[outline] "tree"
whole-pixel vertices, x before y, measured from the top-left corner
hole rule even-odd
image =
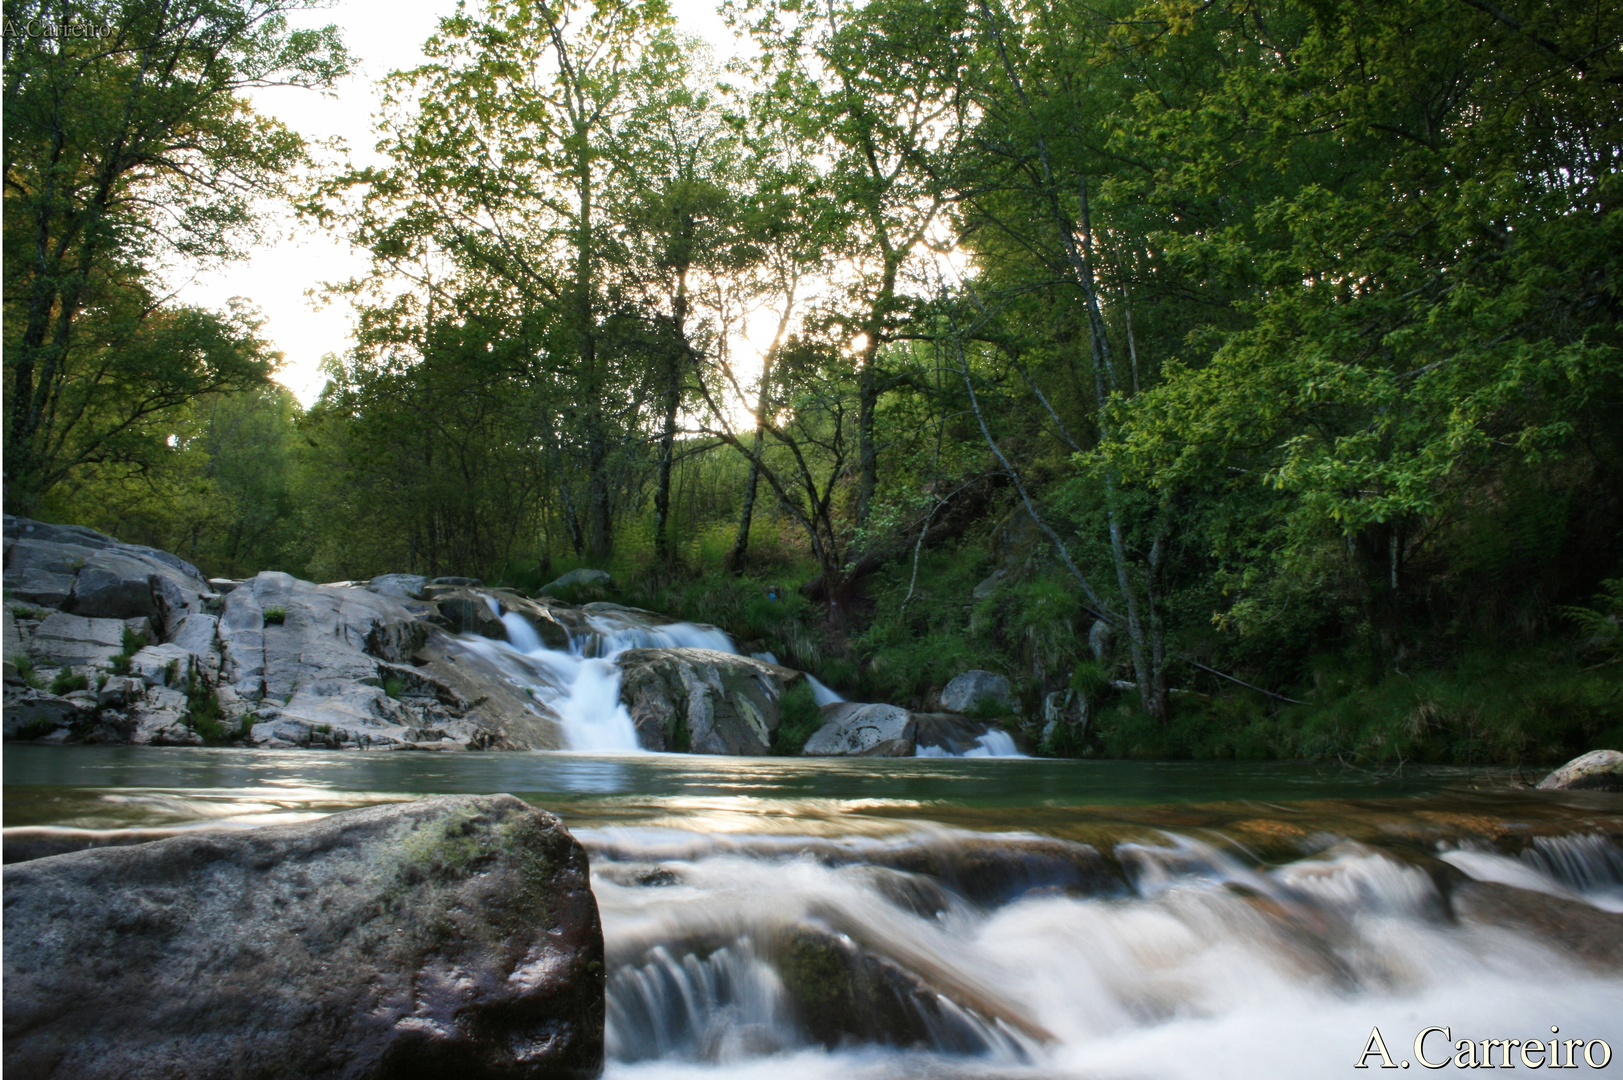
[[[164,418],[198,395],[261,384],[275,364],[245,312],[218,315],[164,303],[153,267],[168,262],[194,263],[237,256],[253,238],[262,198],[283,192],[285,176],[306,158],[299,136],[251,111],[241,91],[272,84],[326,87],[346,71],[347,56],[334,30],[290,31],[285,13],[313,6],[316,0],[148,0],[90,7],[38,0],[8,7],[8,21],[85,25],[97,33],[6,34],[4,110],[5,384],[5,497],[8,508],[31,513],[50,489],[85,464],[140,463],[166,437]]]

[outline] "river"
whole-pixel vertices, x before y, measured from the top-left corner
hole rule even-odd
[[[1347,1074],[1377,1027],[1394,1061],[1415,1059],[1414,1037],[1428,1026],[1449,1027],[1421,1047],[1429,1061],[1452,1061],[1454,1039],[1576,1039],[1623,1047],[1623,795],[1527,792],[1506,772],[1411,768],[1396,774],[1297,764],[1169,763],[980,759],[805,760],[557,753],[427,754],[160,748],[8,746],[3,760],[7,849],[66,830],[158,830],[253,827],[428,793],[507,791],[559,813],[590,851],[609,958],[609,1078],[884,1080],[905,1077],[1305,1077]]]

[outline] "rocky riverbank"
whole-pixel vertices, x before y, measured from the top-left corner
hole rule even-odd
[[[613,679],[598,679],[613,697],[589,702],[596,714],[626,709],[627,745],[649,750],[742,755],[774,753],[785,693],[806,677],[767,659],[739,655],[725,633],[606,603],[569,604],[545,594],[532,598],[471,579],[388,574],[364,581],[317,584],[271,570],[245,580],[210,579],[172,554],[119,541],[88,529],[6,517],[4,524],[4,736],[9,741],[159,745],[230,745],[348,749],[614,749],[572,741],[570,707],[583,658],[612,656]],[[912,713],[894,706],[829,701],[804,753],[820,755],[899,755],[985,752],[991,725],[965,716],[987,699],[1008,701],[1008,681],[987,672],[968,672],[942,693],[944,713]]]

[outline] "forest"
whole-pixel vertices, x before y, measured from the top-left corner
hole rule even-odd
[[[4,500],[6,513],[91,526],[233,577],[273,568],[321,582],[400,572],[477,578],[531,592],[578,566],[611,571],[610,584],[575,592],[718,625],[855,698],[920,707],[966,667],[1008,675],[1031,753],[1105,757],[1329,758],[1376,769],[1418,762],[1540,764],[1623,740],[1623,7],[1597,0],[728,0],[723,12],[746,44],[729,58],[682,34],[663,0],[466,0],[441,19],[420,67],[389,75],[373,164],[334,160],[247,101],[255,86],[332,87],[352,66],[337,31],[292,28],[312,0],[24,0],[4,6]],[[274,380],[281,360],[250,302],[209,311],[173,299],[169,271],[243,256],[262,236],[272,205],[369,252],[367,274],[317,285],[356,314],[355,340],[331,343],[325,391],[307,408]],[[1036,736],[1054,702],[1086,718]]]

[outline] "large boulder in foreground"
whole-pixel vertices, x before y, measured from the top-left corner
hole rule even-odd
[[[622,673],[621,698],[636,726],[640,745],[645,749],[710,754],[766,756],[780,720],[779,697],[801,673],[764,661],[705,648],[626,649],[614,658]]]
[[[556,818],[509,796],[449,796],[361,809],[298,825],[178,837],[146,844],[82,851],[10,865],[4,877],[4,1065],[7,1078],[192,1078],[593,1077],[602,1069],[605,1004],[602,936],[584,851]]]
[[[1623,753],[1615,750],[1596,750],[1570,761],[1548,775],[1537,787],[1546,790],[1579,790],[1623,792]]]

